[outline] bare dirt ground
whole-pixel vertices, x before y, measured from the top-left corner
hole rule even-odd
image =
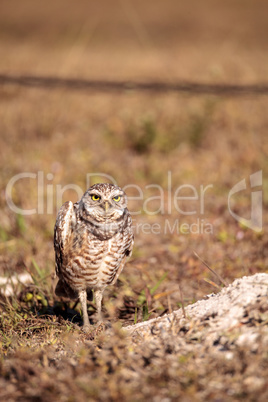
[[[268,188],[267,95],[243,94],[239,96],[184,92],[154,92],[138,90],[130,84],[129,89],[111,91],[92,89],[80,90],[42,85],[27,87],[6,82],[4,77],[33,77],[134,82],[197,83],[219,85],[267,85],[268,67],[266,1],[212,1],[199,2],[121,1],[81,2],[78,6],[69,1],[58,1],[49,5],[26,0],[19,6],[3,0],[0,15],[0,284],[1,289],[0,304],[0,396],[7,400],[82,400],[151,400],[155,401],[234,400],[267,401],[267,290],[268,234]],[[95,303],[87,304],[93,331],[87,336],[81,332],[80,306],[55,298],[53,231],[57,210],[65,200],[76,201],[80,191],[86,190],[90,173],[91,183],[102,179],[101,174],[111,175],[127,192],[135,226],[135,249],[116,286],[106,289],[104,296],[104,314],[111,327],[107,329],[94,327]],[[249,220],[254,191],[262,192],[262,230],[246,226],[233,217],[228,209],[228,196],[231,189],[245,178],[246,188],[232,198],[232,213]],[[141,326],[149,319],[159,319],[179,309],[167,328],[155,324],[146,332],[129,333],[129,326]],[[260,293],[248,298],[253,287],[243,289],[234,279],[249,276],[245,283],[262,282]],[[228,299],[236,290],[238,299],[230,297],[230,310],[225,303],[207,315],[202,309],[208,303]],[[250,188],[250,175],[261,171],[262,184]],[[18,278],[27,273],[31,282],[23,285]],[[22,215],[15,207],[34,212]],[[220,319],[229,319],[226,327],[221,326]],[[195,253],[213,269],[213,274]],[[213,291],[217,295],[204,300]],[[177,199],[178,194],[189,199]]]
[[[77,330],[68,335],[58,328],[62,335],[55,340],[55,330],[46,328],[45,335],[39,337],[39,345],[34,335],[28,342],[28,347],[19,348],[2,362],[1,394],[3,399],[10,400],[107,400],[178,400],[251,400],[266,401],[268,393],[267,378],[268,373],[267,358],[268,334],[267,326],[268,320],[268,275],[263,273],[236,280],[216,295],[211,293],[206,300],[201,300],[185,308],[184,312],[180,309],[161,318],[157,318],[121,329],[116,325],[105,331],[93,329],[89,336],[81,335]],[[40,322],[32,330],[41,330]]]

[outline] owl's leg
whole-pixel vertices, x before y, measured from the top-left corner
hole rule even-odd
[[[101,306],[103,291],[104,290],[95,290],[95,292],[94,292],[96,304],[97,312],[98,321],[99,323],[103,321],[102,317]]]
[[[83,320],[83,330],[84,332],[88,332],[90,328],[90,326],[87,309],[87,294],[86,290],[83,290],[79,292],[79,297],[82,308]]]

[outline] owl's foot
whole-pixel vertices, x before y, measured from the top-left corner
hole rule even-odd
[[[82,328],[82,331],[87,334],[89,333],[92,327],[92,326],[89,325],[91,324],[84,324]]]
[[[106,322],[102,321],[98,321],[94,326],[95,327],[94,329],[95,335],[98,335],[106,330],[107,328]]]
[[[81,327],[82,332],[88,335],[89,334],[93,336],[93,338],[111,327],[110,323],[102,320],[103,321],[98,321],[95,325],[85,324]]]
[[[111,328],[111,323],[105,319],[105,321],[103,318],[102,320],[98,320],[94,326],[96,330],[106,330],[110,328]]]

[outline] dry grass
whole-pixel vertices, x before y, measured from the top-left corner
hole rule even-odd
[[[162,350],[152,352],[148,344],[140,351],[125,340],[117,325],[126,325],[179,308],[182,303],[180,288],[186,305],[216,290],[213,284],[215,277],[193,254],[193,250],[227,282],[244,275],[267,271],[268,167],[268,130],[267,97],[228,98],[213,96],[192,96],[167,93],[155,95],[134,91],[113,94],[92,92],[77,93],[64,90],[25,89],[11,85],[0,88],[0,170],[0,276],[7,276],[26,271],[33,275],[34,285],[16,288],[16,295],[8,300],[1,298],[1,349],[3,354],[0,387],[7,400],[47,400],[53,398],[63,400],[139,400],[155,397],[155,402],[164,398],[188,400],[221,398],[225,400],[254,399],[254,395],[245,381],[247,370],[260,370],[268,361],[262,346],[251,369],[252,357],[251,351],[237,350],[237,367],[210,356],[208,350],[184,356],[181,350],[170,350],[164,341]],[[267,33],[264,2],[216,2],[179,5],[172,1],[165,8],[154,2],[120,2],[82,3],[79,7],[59,1],[49,7],[26,0],[24,8],[14,6],[13,2],[3,2],[0,20],[0,47],[1,73],[109,79],[133,79],[169,81],[186,80],[198,82],[251,84],[264,82],[267,76],[268,56],[266,41]],[[44,171],[45,185],[65,185],[74,183],[86,190],[86,173],[102,172],[113,176],[122,187],[130,183],[140,186],[146,197],[160,194],[145,187],[149,184],[158,184],[164,189],[165,209],[163,214],[149,215],[142,213],[135,217],[136,225],[147,223],[160,225],[162,229],[166,220],[191,224],[202,218],[213,226],[213,234],[143,233],[137,226],[134,254],[116,286],[106,290],[104,297],[105,314],[112,323],[114,334],[107,340],[104,335],[95,336],[94,329],[88,338],[79,332],[79,306],[67,305],[54,297],[52,274],[54,270],[53,229],[58,204],[54,193],[52,213],[46,213],[49,186],[44,193],[45,213],[22,217],[13,213],[7,206],[5,196],[6,185],[16,173]],[[227,209],[227,195],[234,184],[258,170],[263,170],[264,230],[260,234],[241,226],[232,218]],[[173,205],[171,214],[167,214],[168,170],[172,175],[172,191],[183,184],[191,184],[199,190],[201,185],[214,185],[205,195],[205,212],[201,215],[198,202],[180,204],[183,210],[198,209],[195,215],[179,216]],[[35,208],[37,200],[36,181],[28,179],[17,183],[12,196],[16,204],[26,209]],[[237,199],[236,212],[247,217],[250,210],[250,191],[245,196]],[[74,191],[65,191],[63,199],[77,201]],[[130,201],[131,209],[142,209],[142,201]],[[148,208],[159,208],[157,200],[148,204]],[[88,307],[93,319],[95,310],[93,304]],[[234,394],[225,394],[232,385]],[[45,176],[53,173],[53,181]],[[208,359],[201,358],[204,352]]]

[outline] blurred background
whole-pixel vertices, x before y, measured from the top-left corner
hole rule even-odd
[[[256,0],[159,1],[104,0],[75,2],[68,0],[54,2],[2,0],[0,4],[0,197],[0,276],[7,276],[26,271],[39,278],[39,288],[32,291],[32,302],[38,304],[38,292],[42,292],[51,306],[55,301],[51,276],[54,270],[53,229],[59,204],[55,189],[74,184],[86,191],[87,174],[104,173],[113,177],[121,187],[131,184],[128,196],[138,196],[133,186],[139,186],[143,193],[143,200],[130,200],[130,210],[141,209],[141,214],[135,216],[135,224],[156,224],[161,226],[160,234],[142,228],[136,231],[134,252],[116,287],[107,290],[104,297],[104,306],[108,312],[113,312],[125,323],[144,319],[145,315],[156,316],[181,306],[180,284],[186,304],[218,290],[221,283],[194,254],[193,250],[228,282],[239,276],[267,271],[268,251],[267,218],[268,188],[268,136],[267,94],[258,95],[256,88],[268,87],[268,46],[267,1]],[[230,215],[227,205],[229,191],[239,181],[245,179],[249,187],[249,175],[260,170],[263,175],[263,231],[258,232],[242,226]],[[42,172],[44,211],[27,216],[15,213],[7,206],[6,187],[16,174]],[[184,200],[181,210],[197,212],[193,215],[180,215],[174,207],[168,212],[168,171],[172,177],[172,195],[180,185],[193,185],[200,196],[200,186],[211,185],[205,196],[205,209],[200,211],[200,198],[193,205]],[[16,206],[25,209],[37,208],[38,184],[37,177],[18,180],[12,188],[12,198]],[[135,82],[143,83],[188,84],[189,91],[145,91],[135,87]],[[250,189],[236,199],[234,213],[250,219]],[[143,209],[145,199],[163,196],[162,213],[149,214]],[[167,219],[171,225],[178,219],[180,224],[198,223],[198,231],[163,231]],[[70,79],[114,83],[113,89],[107,90],[97,85],[75,88],[68,83]],[[217,85],[248,87],[245,93],[217,94]],[[191,91],[191,84],[216,85],[214,94]],[[72,188],[63,192],[62,201],[77,201],[77,194]],[[147,204],[149,210],[158,211],[159,198]],[[50,85],[48,79],[67,80],[64,85]],[[26,77],[39,77],[34,85],[26,85]],[[201,220],[212,228],[209,232],[201,231]],[[123,90],[115,89],[117,82],[128,83]],[[145,187],[152,184],[161,186],[163,193],[152,187]],[[193,196],[192,192],[185,189],[184,196]]]

